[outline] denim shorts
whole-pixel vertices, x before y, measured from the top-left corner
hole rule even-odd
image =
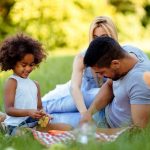
[[[16,134],[16,130],[20,127],[25,127],[32,128],[36,126],[38,122],[38,120],[36,119],[34,119],[30,117],[28,118],[24,121],[22,122],[17,126],[8,125],[7,128],[7,133],[10,135],[15,135]]]
[[[100,111],[99,111],[93,115],[93,120],[95,121],[98,128],[110,128],[110,127],[106,119],[105,108],[104,108]]]

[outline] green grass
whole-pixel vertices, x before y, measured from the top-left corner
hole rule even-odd
[[[98,150],[96,149],[105,150],[135,150],[133,149],[139,150],[143,149],[145,150],[149,150],[150,148],[150,141],[149,143],[150,135],[150,127],[147,127],[147,128],[140,131],[139,130],[135,130],[127,132],[123,134],[114,142],[107,142],[107,143],[92,141],[86,145],[82,145],[78,143],[72,143],[63,146],[61,145],[52,146],[51,149],[54,150],[65,150],[69,149],[74,150]],[[54,57],[49,57],[46,61],[41,64],[39,68],[32,72],[31,77],[33,80],[37,80],[39,82],[41,89],[41,95],[43,95],[50,90],[52,90],[58,84],[62,84],[69,80],[71,76],[73,57],[74,56],[58,56],[60,57],[52,56]],[[6,148],[10,147],[15,149],[16,150],[25,150],[29,149],[34,150],[46,150],[46,147],[43,146],[36,141],[31,134],[32,133],[26,133],[28,134],[18,137],[7,137],[2,133],[0,133],[0,150],[7,150]],[[3,95],[2,97],[3,87],[4,83],[8,76],[10,76],[11,72],[2,72],[0,75],[0,110],[4,111],[3,102]]]
[[[41,89],[41,94],[43,95],[50,90],[54,89],[57,84],[62,84],[70,80],[71,76],[72,68],[73,56],[60,56],[58,57],[49,57],[45,62],[41,64],[39,68],[32,72],[31,77],[33,79],[38,81],[40,85]]]

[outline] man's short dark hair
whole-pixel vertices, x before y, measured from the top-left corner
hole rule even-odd
[[[95,66],[93,65],[98,65],[100,67],[109,67],[112,61],[112,60],[119,59],[123,58],[124,57],[126,52],[123,49],[119,44],[119,43],[112,38],[110,37],[99,37],[95,39],[90,43],[90,44],[87,50],[84,58],[84,62],[85,66],[90,67]]]

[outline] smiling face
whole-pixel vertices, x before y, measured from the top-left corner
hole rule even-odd
[[[100,26],[98,27],[96,27],[93,32],[93,39],[94,39],[101,36],[108,36],[108,35],[104,29]]]
[[[22,78],[27,78],[34,68],[35,67],[34,60],[34,56],[31,54],[26,54],[23,58],[23,59],[17,62],[13,70],[14,74],[16,74],[16,75],[21,77]]]

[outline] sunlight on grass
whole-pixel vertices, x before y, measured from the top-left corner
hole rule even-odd
[[[73,56],[77,54],[86,48],[74,49],[68,49],[64,48],[66,49],[58,49],[54,51],[49,51],[48,53],[50,57],[64,56]]]
[[[57,84],[62,84],[70,80],[71,76],[72,68],[73,56],[52,56],[54,57],[49,56],[46,61],[41,64],[39,68],[35,69],[31,74],[31,78],[39,82],[41,89],[41,94],[42,96],[48,92],[48,91],[53,89],[55,88]]]

